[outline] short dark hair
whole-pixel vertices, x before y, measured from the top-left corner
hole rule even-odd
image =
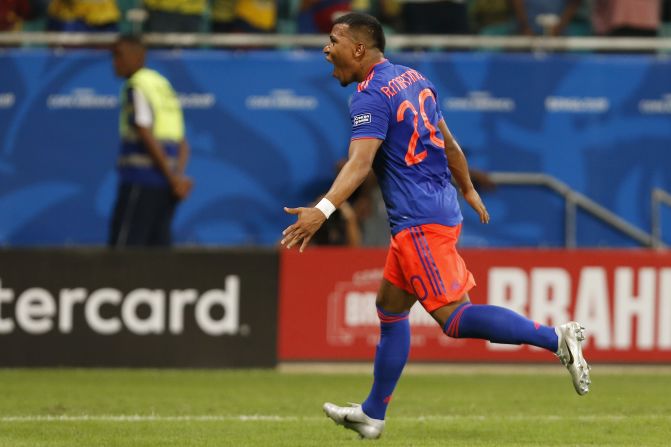
[[[386,42],[384,32],[381,24],[375,17],[363,13],[353,12],[344,15],[336,19],[332,24],[343,24],[348,25],[353,31],[362,31],[368,35],[377,49],[384,52]]]

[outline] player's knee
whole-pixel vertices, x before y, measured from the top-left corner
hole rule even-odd
[[[376,302],[376,306],[378,310],[378,316],[380,316],[380,312],[385,313],[393,314],[394,313],[400,313],[404,311],[383,298],[378,295]]]
[[[470,299],[469,301],[468,295],[465,295],[459,300],[440,307],[432,311],[431,315],[439,326],[441,327],[446,334],[451,337],[459,338],[458,336],[452,335],[456,333],[454,333],[447,330],[448,323],[452,322],[455,311],[465,304],[470,304]]]
[[[385,312],[394,313],[399,313],[408,312],[417,299],[404,290],[397,287],[385,280],[383,280],[382,285],[377,295],[376,302],[377,307]]]

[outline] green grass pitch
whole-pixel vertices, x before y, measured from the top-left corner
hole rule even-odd
[[[371,375],[363,373],[282,372],[265,370],[250,370],[0,369],[0,447],[61,446],[65,447],[92,446],[352,446],[362,442],[386,446],[671,446],[671,374],[668,368],[660,370],[619,370],[601,373],[595,365],[591,393],[581,398],[573,390],[568,374],[557,366],[559,373],[537,372],[526,366],[522,372],[478,370],[449,371],[424,373],[410,371],[401,379],[388,413],[386,431],[378,441],[360,441],[354,433],[337,426],[322,414],[321,405],[325,400],[340,404],[363,400],[369,387]]]

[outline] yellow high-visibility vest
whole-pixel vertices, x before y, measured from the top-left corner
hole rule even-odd
[[[153,120],[152,132],[157,140],[179,142],[184,138],[184,123],[182,109],[178,97],[168,80],[156,71],[146,68],[142,68],[132,75],[126,82],[122,90],[119,129],[122,140],[132,141],[137,139],[134,128],[129,125],[129,115],[132,111],[127,100],[127,90],[131,88],[140,90],[147,100],[152,110]]]

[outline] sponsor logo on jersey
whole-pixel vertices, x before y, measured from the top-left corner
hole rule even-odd
[[[372,116],[370,113],[367,113],[363,114],[355,115],[352,119],[353,128],[364,124],[368,124],[372,122]]]

